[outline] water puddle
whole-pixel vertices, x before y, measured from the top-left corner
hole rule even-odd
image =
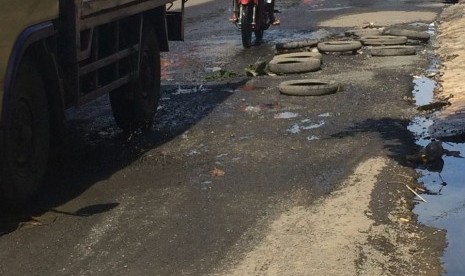
[[[465,159],[461,157],[465,154],[465,143],[444,143],[435,145],[442,145],[439,157],[432,161],[424,162],[418,166],[417,171],[420,175],[418,181],[424,187],[421,196],[428,202],[421,202],[415,206],[414,211],[418,216],[418,221],[425,225],[447,230],[447,238],[448,244],[443,259],[444,267],[448,276],[465,275],[465,264],[463,261],[463,256],[465,245],[465,226],[465,186],[463,180],[463,170],[465,167]],[[423,75],[414,79],[414,92],[413,90],[414,101],[417,106],[424,106],[432,103],[434,99],[434,91],[436,83]],[[414,118],[409,126],[409,130],[416,135],[418,145],[423,147],[425,152],[427,152],[427,146],[432,145],[428,129],[433,123],[431,117],[436,114],[431,114]]]
[[[299,114],[291,112],[283,112],[281,113],[275,114],[274,117],[276,119],[286,119],[295,118],[299,116]]]
[[[319,140],[320,138],[318,136],[312,135],[310,136],[308,136],[307,139],[309,141]]]
[[[196,86],[184,86],[178,85],[178,87],[174,93],[171,94],[174,95],[182,95],[198,93],[207,92],[210,90],[202,85]]]
[[[301,121],[301,124],[296,123],[290,127],[287,131],[292,134],[296,134],[301,132],[303,130],[309,130],[319,128],[325,125],[325,121],[322,120],[317,122],[311,122],[313,121],[309,119],[305,119]],[[311,139],[314,140],[316,139]]]
[[[424,76],[415,77],[415,78],[413,82],[414,84],[413,97],[416,106],[423,106],[431,103],[433,99],[434,94],[434,90],[436,83],[432,80]]]
[[[273,111],[279,108],[280,107],[276,104],[271,103],[267,104],[263,104],[242,106],[240,111],[251,113],[259,113],[263,111]]]

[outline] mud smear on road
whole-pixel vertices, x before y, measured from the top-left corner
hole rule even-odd
[[[448,247],[446,249],[443,259],[446,275],[462,275],[465,270],[465,266],[463,262],[463,256],[465,245],[465,240],[463,240],[465,219],[465,185],[463,185],[463,168],[465,168],[465,159],[452,156],[443,156],[443,157],[430,163],[423,164],[416,169],[420,176],[417,181],[424,187],[424,193],[420,195],[428,202],[421,202],[415,206],[414,211],[418,216],[418,222],[433,227],[447,230]],[[434,90],[436,86],[436,82],[424,76],[420,76],[414,80],[414,89],[413,91],[414,101],[417,106],[423,106],[431,104],[434,100]],[[417,145],[424,147],[428,145],[432,140],[428,130],[433,124],[433,118],[439,111],[416,117],[409,126],[409,130],[417,137]],[[452,152],[459,152],[462,156],[465,152],[465,143],[453,143],[448,142],[442,144],[445,149]]]

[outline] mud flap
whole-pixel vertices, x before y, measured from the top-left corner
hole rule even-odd
[[[166,13],[166,18],[168,34],[168,40],[171,41],[184,41],[184,20],[185,4],[188,0],[181,0],[181,6],[180,11],[170,11],[168,10],[172,7],[169,7],[167,12]]]

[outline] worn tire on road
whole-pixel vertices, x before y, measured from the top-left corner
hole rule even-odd
[[[349,30],[345,32],[345,35],[348,36],[352,37],[353,36],[357,37],[370,36],[378,36],[382,34],[382,30],[380,29],[374,29],[368,28],[370,29],[355,29]]]
[[[274,73],[281,74],[285,74],[300,73],[316,71],[320,69],[321,64],[321,60],[317,58],[289,58],[287,59],[274,59],[269,62],[269,70]]]
[[[424,31],[419,31],[404,29],[389,29],[384,31],[384,35],[385,34],[393,36],[404,36],[408,38],[409,39],[413,39],[422,41],[427,42],[430,38],[430,34]]]
[[[276,44],[276,50],[280,51],[285,50],[291,50],[301,48],[310,47],[314,47],[318,44],[318,40],[314,40],[310,39],[308,40],[296,41],[292,42],[280,43]]]
[[[358,41],[331,41],[327,42],[323,42],[318,44],[317,46],[320,51],[325,52],[340,52],[355,51],[359,50],[362,46],[362,44]]]
[[[365,36],[360,39],[363,45],[401,45],[406,43],[407,41],[407,37],[403,36]]]
[[[298,52],[296,53],[292,53],[280,54],[275,56],[274,59],[282,59],[297,58],[301,58],[305,59],[310,58],[315,58],[320,59],[322,58],[322,54],[318,52]]]
[[[280,84],[278,88],[279,88],[280,93],[287,95],[298,96],[318,96],[335,93],[339,90],[339,84],[334,81],[329,81],[314,79],[305,79],[301,80],[295,80],[285,81]]]
[[[416,47],[412,46],[398,45],[396,46],[385,46],[371,47],[370,50],[372,56],[398,56],[411,55],[415,55],[416,53]]]

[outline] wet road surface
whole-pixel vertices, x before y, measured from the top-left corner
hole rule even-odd
[[[68,112],[65,141],[55,147],[45,187],[38,197],[34,220],[30,216],[5,220],[0,231],[0,275],[203,275],[222,271],[231,262],[231,251],[241,254],[264,237],[267,223],[294,206],[310,206],[336,188],[360,162],[374,156],[385,156],[399,165],[392,169],[396,174],[406,171],[404,157],[413,148],[414,140],[407,127],[416,110],[403,97],[411,95],[411,75],[424,70],[428,64],[427,56],[392,57],[389,61],[362,55],[324,55],[322,70],[296,77],[331,78],[343,83],[343,91],[329,96],[314,98],[297,98],[280,95],[276,87],[282,81],[297,76],[257,77],[252,79],[245,77],[244,68],[249,64],[273,58],[275,43],[303,38],[322,38],[341,34],[344,28],[319,28],[317,22],[348,12],[382,10],[424,10],[438,12],[438,2],[380,1],[313,1],[296,2],[284,1],[277,3],[283,26],[265,32],[265,44],[246,50],[242,49],[239,30],[227,22],[231,8],[219,0],[191,7],[188,20],[186,42],[171,44],[171,52],[163,55],[163,95],[153,128],[147,133],[127,136],[118,130],[112,119],[108,99],[104,97],[87,106]],[[216,68],[236,73],[237,77],[206,81]]]

